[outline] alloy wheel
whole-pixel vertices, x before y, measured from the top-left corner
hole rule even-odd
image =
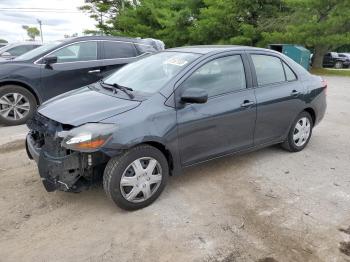
[[[19,93],[7,93],[0,97],[0,115],[4,118],[8,120],[19,120],[25,117],[29,113],[30,109],[30,104],[28,98],[23,95]]]
[[[304,145],[307,141],[310,135],[311,131],[311,127],[310,120],[306,117],[301,117],[303,118],[299,119],[295,126],[293,134],[293,140],[296,146],[300,147]]]
[[[162,179],[162,172],[161,167],[158,161],[153,158],[149,157],[144,157],[135,160],[126,168],[121,178],[120,183],[120,189],[123,197],[130,202],[137,203],[142,202],[150,198],[158,189],[161,183]]]

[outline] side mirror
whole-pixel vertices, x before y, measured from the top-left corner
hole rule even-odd
[[[11,55],[9,52],[4,52],[1,54],[1,57],[7,58],[12,56]]]
[[[48,56],[44,58],[43,59],[43,63],[48,66],[52,64],[57,63],[57,57],[55,56]]]
[[[185,103],[197,103],[199,104],[206,103],[208,99],[208,94],[205,90],[198,88],[188,88],[182,93],[181,97],[181,101]]]

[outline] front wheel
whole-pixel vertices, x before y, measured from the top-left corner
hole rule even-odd
[[[17,125],[24,124],[34,113],[36,109],[37,105],[36,100],[34,96],[31,92],[24,88],[20,86],[12,85],[8,85],[0,87],[0,124],[9,125]]]
[[[308,143],[312,135],[313,121],[309,113],[305,111],[301,112],[303,113],[300,113],[294,122],[288,134],[288,136],[286,140],[282,145],[283,148],[291,152],[298,152],[304,149]]]
[[[169,174],[168,162],[163,153],[156,148],[149,145],[140,145],[129,150],[123,155],[111,159],[108,163],[104,171],[103,182],[104,189],[108,197],[113,200],[116,205],[125,210],[134,210],[143,208],[151,204],[159,197],[167,182]]]

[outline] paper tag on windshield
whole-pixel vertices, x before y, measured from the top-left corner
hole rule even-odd
[[[172,57],[174,58],[171,58],[165,61],[164,64],[169,64],[179,66],[183,66],[189,62],[185,60],[177,57]]]

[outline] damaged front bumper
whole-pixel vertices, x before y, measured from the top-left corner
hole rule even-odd
[[[30,131],[26,138],[26,146],[28,157],[32,159],[37,163],[40,176],[44,185],[45,189],[49,192],[57,190],[71,192],[79,192],[88,188],[100,178],[105,164],[109,158],[101,152],[88,153],[84,153],[63,148],[61,145],[61,139],[57,136],[57,132],[62,131],[64,127],[61,124],[41,116],[35,116],[28,124]]]

